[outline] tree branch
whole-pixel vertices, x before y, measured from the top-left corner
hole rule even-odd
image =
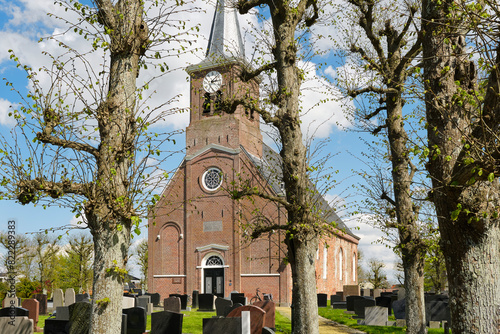
[[[369,63],[369,65],[379,72],[381,74],[383,73],[382,69],[376,61],[369,57],[367,55],[364,49],[360,47],[355,45],[351,45],[350,50],[354,53],[359,53],[361,56],[361,58]]]
[[[397,93],[399,92],[395,89],[391,88],[382,88],[371,86],[369,86],[364,88],[352,90],[348,90],[348,95],[353,98],[355,98],[359,95],[366,93],[372,92],[378,94],[382,94]]]
[[[36,200],[37,193],[43,193],[55,199],[67,194],[75,194],[85,196],[87,195],[86,189],[88,188],[88,184],[75,183],[69,180],[65,180],[58,182],[50,181],[40,178],[36,178],[32,180],[22,180],[17,183],[17,187],[19,191],[17,198],[21,204],[27,204]]]
[[[112,0],[95,0],[96,5],[98,9],[98,22],[102,24],[102,25],[111,29],[114,29],[116,25],[114,14],[114,7],[111,1]]]
[[[263,0],[239,0],[236,5],[236,7],[239,11],[240,14],[246,14],[253,8],[262,5],[267,4],[267,1]]]
[[[249,187],[247,188],[242,190],[238,190],[230,191],[230,195],[232,199],[237,200],[244,198],[242,197],[251,196],[256,196],[282,205],[286,208],[285,209],[289,210],[291,206],[289,202],[284,199],[286,198],[283,197],[275,196],[264,193],[259,190],[255,187]]]
[[[374,112],[373,112],[365,116],[364,117],[365,120],[369,120],[373,117],[378,115],[382,110],[387,110],[387,107],[385,106],[377,108]]]
[[[246,109],[259,114],[267,124],[272,124],[277,127],[281,124],[281,120],[278,117],[271,115],[271,113],[266,110],[259,107],[256,101],[247,96],[245,98],[239,99],[225,100],[221,102],[221,109],[228,113],[234,113],[236,109],[239,105],[243,106]]]
[[[272,225],[264,225],[254,226],[252,230],[251,237],[252,239],[256,239],[258,238],[264,233],[270,232],[276,230],[288,230],[290,226],[286,225],[282,225],[274,224]]]
[[[245,68],[240,75],[240,79],[244,82],[247,82],[252,79],[258,76],[263,72],[276,68],[277,63],[275,60],[274,62],[266,64],[257,69],[253,71],[249,71]]]

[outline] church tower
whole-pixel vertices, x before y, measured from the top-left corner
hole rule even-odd
[[[238,150],[240,145],[245,147],[248,152],[258,157],[262,157],[262,136],[260,130],[259,115],[245,109],[241,106],[237,107],[234,113],[227,113],[221,110],[221,102],[244,98],[257,101],[259,97],[259,83],[257,79],[245,83],[240,80],[240,72],[249,66],[245,60],[244,49],[236,9],[225,6],[225,0],[219,0],[216,8],[205,59],[201,63],[187,67],[187,71],[191,77],[190,92],[190,124],[186,130],[186,137],[187,155],[193,154],[208,145],[216,145]]]

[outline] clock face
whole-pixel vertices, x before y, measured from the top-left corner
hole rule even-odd
[[[203,81],[203,87],[206,92],[211,93],[215,93],[221,87],[222,83],[222,76],[219,72],[215,71],[210,71],[205,77]]]

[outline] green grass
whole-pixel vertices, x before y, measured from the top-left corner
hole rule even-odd
[[[319,315],[323,317],[334,321],[365,332],[369,334],[402,334],[406,333],[406,328],[402,327],[386,326],[370,326],[358,325],[356,319],[352,319],[352,315],[345,314],[343,309],[319,308]],[[433,334],[440,334],[444,333],[444,329],[428,329],[428,333]]]

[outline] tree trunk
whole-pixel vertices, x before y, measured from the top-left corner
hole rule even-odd
[[[424,282],[424,273],[423,266],[424,262],[422,257],[418,256],[419,257],[407,257],[403,258],[403,263],[405,279],[406,301],[406,314],[405,314],[407,329],[406,333],[427,333],[425,313]]]
[[[500,205],[500,187],[497,171],[494,179],[486,178],[490,164],[497,167],[499,162],[488,155],[488,150],[495,146],[498,151],[497,133],[488,133],[484,131],[495,127],[495,115],[483,116],[487,109],[477,110],[475,105],[458,98],[465,92],[473,95],[476,83],[474,67],[468,59],[466,37],[468,25],[456,11],[455,3],[451,0],[439,2],[425,0],[423,4],[422,25],[426,37],[423,42],[425,95],[430,157],[428,167],[433,183],[432,197],[436,207],[442,241],[442,247],[447,269],[450,294],[451,326],[453,333],[500,333],[500,255],[499,251],[500,233],[500,221],[497,216]],[[494,104],[499,89],[488,85],[485,89],[484,104]],[[482,168],[486,171],[482,177]]]
[[[319,334],[318,323],[318,314],[315,266],[316,251],[318,247],[318,237],[311,234],[309,237],[305,236],[306,240],[302,242],[296,238],[289,241],[289,249],[293,249],[293,255],[289,256],[292,272],[292,279],[293,283],[292,294],[292,333],[297,334]]]
[[[130,223],[123,223],[121,229],[115,228],[109,228],[109,222],[100,222],[97,224],[103,227],[96,231],[92,231],[94,242],[94,271],[93,294],[93,310],[91,320],[91,334],[121,334],[121,320],[123,297],[123,287],[126,270],[126,265],[130,240]],[[95,217],[91,219],[99,219]]]

